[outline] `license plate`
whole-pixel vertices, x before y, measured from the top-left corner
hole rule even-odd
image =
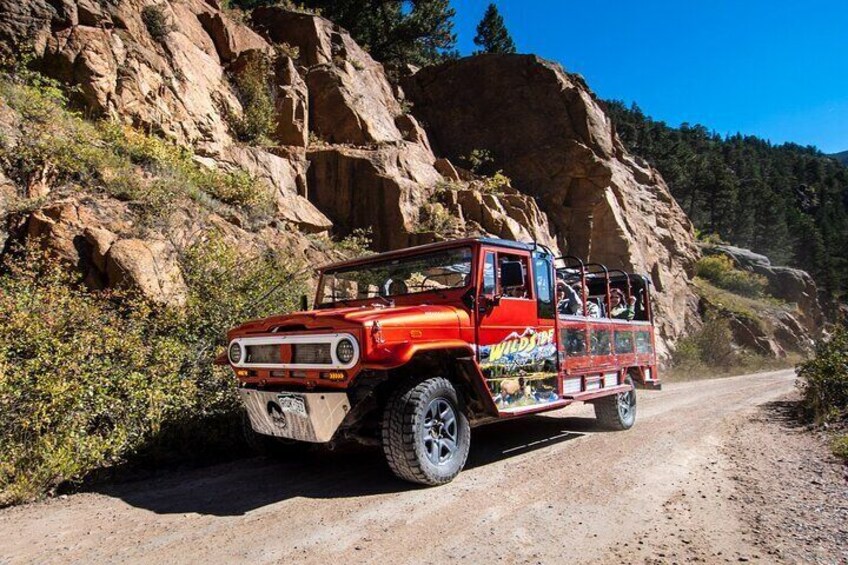
[[[299,395],[291,394],[279,394],[277,397],[278,402],[282,411],[284,412],[306,417],[308,414],[305,398]]]

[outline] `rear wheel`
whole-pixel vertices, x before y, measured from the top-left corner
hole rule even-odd
[[[460,397],[448,379],[437,377],[400,387],[390,397],[384,412],[382,427],[382,445],[389,466],[398,477],[413,482],[428,485],[438,485],[452,481],[465,465],[470,447],[470,424],[461,409]]]
[[[596,418],[604,427],[615,430],[625,430],[631,428],[635,422],[636,414],[636,393],[632,378],[629,375],[624,382],[631,386],[631,390],[602,398],[594,401],[594,407]]]

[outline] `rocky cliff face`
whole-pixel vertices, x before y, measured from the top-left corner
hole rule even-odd
[[[73,102],[89,116],[113,119],[191,147],[197,161],[210,168],[246,171],[274,197],[272,216],[258,223],[189,202],[174,207],[156,227],[139,234],[131,206],[105,196],[74,193],[49,185],[42,192],[46,202],[30,213],[17,212],[6,221],[16,239],[38,236],[84,272],[92,287],[131,282],[154,298],[179,304],[181,287],[171,259],[192,235],[216,228],[238,245],[256,248],[284,246],[313,265],[327,257],[313,236],[344,236],[358,229],[370,230],[376,250],[390,249],[469,233],[536,241],[612,266],[649,274],[657,290],[662,337],[670,341],[681,335],[696,304],[686,283],[696,255],[691,227],[657,173],[625,152],[599,104],[581,80],[538,58],[521,56],[480,56],[420,71],[401,87],[390,84],[383,70],[343,29],[320,17],[274,8],[255,9],[249,23],[236,22],[212,0],[96,2],[92,1],[0,0],[0,44],[9,52],[30,44],[37,69],[76,88]],[[256,147],[239,142],[232,121],[245,113],[237,80],[253,57],[267,57],[275,125],[268,142]],[[454,165],[474,149],[488,149],[512,183],[492,187]],[[162,21],[152,27],[143,15],[153,8]],[[17,186],[18,197],[30,197],[29,187]]]
[[[649,274],[658,293],[658,319],[664,336],[672,339],[684,332],[695,303],[688,284],[698,255],[691,224],[656,171],[627,153],[599,103],[580,77],[566,73],[561,67],[531,55],[483,55],[420,70],[403,84],[413,104],[414,112],[425,125],[438,152],[456,161],[476,150],[487,150],[520,191],[537,199],[554,227],[561,250],[615,268]]]

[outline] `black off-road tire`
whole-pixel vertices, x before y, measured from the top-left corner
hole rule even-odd
[[[596,417],[599,423],[605,428],[618,431],[626,430],[630,428],[634,425],[636,417],[636,392],[632,378],[628,376],[624,382],[632,386],[631,391],[601,398],[593,402]]]
[[[444,378],[438,377],[419,381],[414,381],[401,386],[392,393],[385,408],[382,424],[382,446],[388,465],[396,476],[411,482],[433,486],[447,483],[454,479],[465,465],[470,448],[470,425],[463,411],[462,399],[451,382]],[[435,464],[433,459],[441,459],[443,453],[448,453],[452,442],[451,437],[455,438],[453,450],[445,460]],[[446,415],[442,424],[434,424],[443,408]],[[451,415],[455,424],[452,433],[448,428]]]

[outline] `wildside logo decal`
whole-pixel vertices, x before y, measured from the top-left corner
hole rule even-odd
[[[521,334],[514,332],[498,343],[482,346],[480,350],[480,364],[486,377],[488,386],[495,402],[500,409],[505,410],[552,402],[558,399],[556,383],[556,359],[557,351],[554,339],[554,330],[546,328],[539,330],[528,327]]]
[[[481,346],[481,367],[485,368],[494,367],[503,367],[511,369],[517,369],[526,368],[530,370],[543,370],[543,367],[535,367],[556,359],[556,346],[554,342],[554,329],[544,329],[539,331],[528,326],[521,334],[514,332],[509,335],[500,343]]]

